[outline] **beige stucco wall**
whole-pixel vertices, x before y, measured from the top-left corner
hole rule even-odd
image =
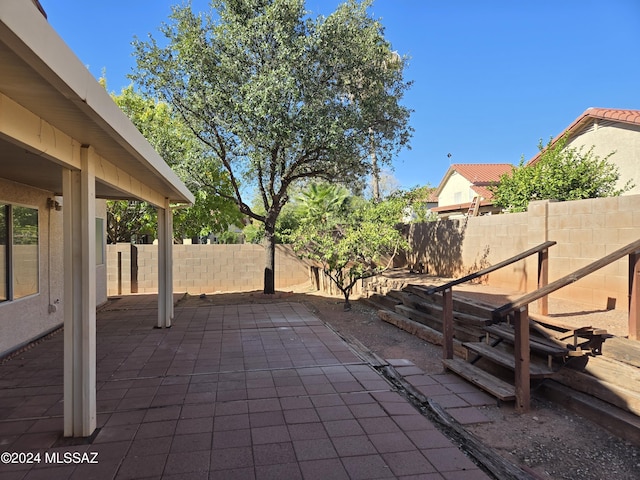
[[[47,198],[54,197],[53,193],[33,188],[6,180],[0,178],[0,202],[4,202],[38,209],[39,246],[21,246],[14,251],[15,260],[24,264],[20,259],[27,249],[37,248],[38,262],[38,293],[14,300],[0,303],[0,356],[61,326],[64,320],[63,259],[63,221],[64,207],[59,211],[47,208]],[[103,303],[107,300],[106,283],[106,265],[97,268],[97,304]],[[106,219],[106,201],[98,200],[96,206],[97,215]]]
[[[236,291],[250,291],[263,289],[265,253],[263,246],[249,244],[227,245],[207,244],[209,245],[173,245],[173,291],[193,294]],[[157,293],[158,270],[157,245],[140,245],[118,244],[107,246],[108,278],[108,295],[116,295],[134,293]],[[309,267],[307,263],[299,260],[289,246],[278,245],[276,249],[276,274],[275,283],[276,289],[285,289],[292,286],[303,284],[309,280]],[[120,260],[120,270],[117,269]]]
[[[14,300],[0,303],[0,356],[16,347],[38,337],[62,324],[63,320],[62,300],[63,296],[62,269],[62,212],[47,209],[47,198],[52,196],[51,193],[0,179],[0,201],[38,209],[39,237],[38,253],[39,287],[38,293]],[[49,304],[56,305],[56,312],[49,312]]]
[[[570,140],[569,146],[577,148],[583,147],[583,152],[594,146],[594,154],[602,158],[615,151],[614,155],[610,157],[609,161],[618,165],[621,179],[617,188],[621,188],[629,178],[636,186],[625,195],[640,194],[640,126],[628,125],[601,120],[596,120],[595,124]]]
[[[438,197],[438,206],[444,206],[470,202],[474,198],[474,193],[470,186],[470,182],[465,177],[454,171],[449,178],[443,188]],[[456,194],[459,194],[459,198],[456,198]]]
[[[429,273],[458,277],[499,262],[548,240],[558,242],[549,251],[549,282],[569,274],[640,238],[640,195],[564,202],[531,202],[529,212],[468,218],[461,221],[444,221],[422,224],[413,228],[412,239],[417,251],[414,255],[428,266]],[[552,297],[579,302],[597,309],[604,309],[610,299],[615,299],[616,309],[627,310],[628,292],[628,259],[626,257],[554,293]],[[537,255],[521,261],[490,274],[487,279],[489,284],[511,290],[534,291],[537,281]]]

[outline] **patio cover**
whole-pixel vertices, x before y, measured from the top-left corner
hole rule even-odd
[[[1,0],[0,12],[0,177],[48,191],[63,197],[64,237],[65,414],[65,436],[90,436],[96,427],[95,384],[95,198],[145,200],[158,208],[159,274],[158,327],[170,326],[173,313],[171,264],[172,224],[171,204],[194,202],[192,194],[117,106],[102,87],[52,28],[34,3],[23,0]]]

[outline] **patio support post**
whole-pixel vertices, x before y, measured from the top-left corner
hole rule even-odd
[[[158,208],[158,319],[157,328],[166,328],[171,327],[171,322],[174,316],[173,303],[173,264],[172,260],[173,238],[173,217],[168,197],[166,197],[162,208]]]
[[[545,249],[538,253],[538,281],[537,288],[540,289],[548,284],[548,272],[549,250]],[[539,313],[543,315],[548,315],[548,295],[546,295],[538,300]]]
[[[453,306],[452,289],[448,288],[442,292],[443,300],[443,308],[442,312],[443,324],[443,359],[453,359]]]
[[[529,411],[530,407],[530,356],[529,333],[529,325],[528,306],[526,305],[514,311],[514,334],[515,338],[514,342],[515,368],[515,392],[516,396],[515,405],[515,410],[520,413],[525,413]]]
[[[629,255],[629,306],[628,331],[629,339],[634,340],[638,340],[640,337],[640,258],[640,252],[635,252]]]
[[[93,158],[94,152],[91,147],[82,147],[81,152],[81,171],[63,170],[63,187],[64,294],[64,436],[69,437],[87,437],[93,434],[96,427],[96,247],[95,174]]]

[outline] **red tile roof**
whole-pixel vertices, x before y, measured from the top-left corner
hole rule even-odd
[[[513,167],[511,164],[455,164],[450,167],[468,180],[474,185],[485,185],[493,183],[499,180],[502,175],[510,172]]]
[[[613,109],[595,108],[591,107],[586,110],[570,125],[551,141],[553,146],[556,142],[566,134],[571,134],[582,129],[587,124],[595,119],[609,120],[629,124],[640,125],[640,110]],[[541,152],[539,152],[526,164],[535,164],[540,158]]]
[[[435,193],[439,195],[453,173],[456,172],[461,175],[471,183],[470,188],[474,190],[477,194],[485,199],[492,199],[492,194],[486,187],[498,181],[503,174],[512,172],[513,165],[505,163],[500,164],[452,164],[449,168],[438,187]]]

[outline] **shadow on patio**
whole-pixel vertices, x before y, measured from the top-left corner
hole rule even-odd
[[[97,394],[98,430],[91,442],[60,438],[63,427],[63,334],[56,333],[0,365],[0,449],[4,454],[0,474],[3,479],[54,478],[58,479],[209,478],[287,478],[395,478],[419,474],[433,474],[433,478],[489,478],[426,419],[348,345],[300,303],[233,305],[177,305],[172,329],[154,329],[157,314],[154,294],[115,299],[98,311],[97,358]]]

